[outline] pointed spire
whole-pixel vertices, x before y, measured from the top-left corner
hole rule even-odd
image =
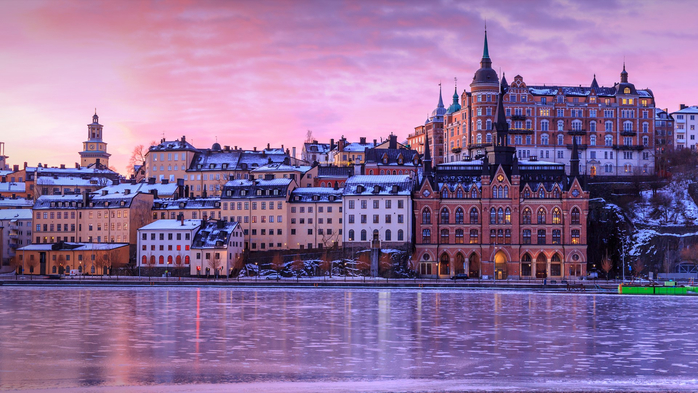
[[[444,108],[444,106],[442,96],[442,86],[440,81],[439,86],[439,97],[438,108]]]
[[[506,142],[508,131],[508,124],[506,120],[505,110],[503,103],[503,98],[504,92],[501,90],[498,96],[498,101],[495,116],[495,122],[494,127],[497,133],[496,138],[503,137],[503,141],[502,145],[506,146]]]
[[[489,53],[488,46],[487,33],[486,26],[485,29],[484,45],[483,54],[483,59],[489,59]]]
[[[521,174],[519,173],[518,158],[516,154],[516,153],[513,154],[512,174],[513,176],[517,176]]]
[[[507,90],[509,86],[505,76],[505,74],[506,73],[502,72],[501,86],[500,87],[502,91],[506,92],[506,88]]]
[[[594,90],[598,89],[599,87],[599,86],[596,79],[596,75],[594,74],[593,80],[591,84],[591,89]]]
[[[623,63],[623,70],[620,75],[621,75],[621,83],[628,83],[628,72],[626,71],[625,64],[625,60]]]

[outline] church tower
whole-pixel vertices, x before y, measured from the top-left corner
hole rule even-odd
[[[91,124],[88,124],[88,135],[87,139],[83,144],[83,150],[79,153],[81,157],[81,167],[87,167],[108,168],[110,154],[107,153],[107,145],[103,140],[103,126],[99,122],[98,116],[95,110]]]

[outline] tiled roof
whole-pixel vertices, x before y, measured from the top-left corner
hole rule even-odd
[[[345,190],[344,195],[410,195],[413,188],[413,181],[408,175],[357,175],[348,179],[345,185]]]

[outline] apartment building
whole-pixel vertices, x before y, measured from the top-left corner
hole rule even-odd
[[[696,150],[696,145],[698,138],[698,106],[687,106],[682,104],[680,110],[671,113],[671,116],[674,120],[674,143],[675,149],[680,149],[687,148],[692,150]]]
[[[205,221],[180,218],[181,219],[162,219],[154,221],[138,229],[138,247],[137,263],[139,268],[164,268],[170,272],[174,269],[188,272],[190,265],[190,248],[195,235]]]
[[[32,239],[32,211],[28,209],[4,209],[0,211],[0,265],[8,265],[15,256],[17,249],[30,244]]]
[[[288,228],[289,234],[288,239],[288,249],[308,250],[319,249],[337,249],[343,245],[343,212],[342,199],[343,189],[315,187],[309,188],[299,188],[292,189],[288,204],[289,213]]]
[[[197,220],[220,219],[228,220],[228,216],[221,213],[227,214],[227,211],[222,211],[220,197],[211,197],[209,198],[190,198],[168,199],[155,199],[152,214],[153,220],[172,219],[177,219],[180,215],[187,219]]]
[[[113,270],[126,266],[129,260],[130,252],[128,244],[108,243],[104,244],[59,242],[55,244],[32,244],[18,249],[17,254],[18,262],[17,273],[41,275],[52,274],[70,274],[101,275],[110,274]]]
[[[244,235],[242,230],[237,222],[228,222],[220,220],[206,222],[199,230],[194,238],[190,252],[192,263],[190,266],[190,275],[230,275],[235,267],[237,262],[243,258],[245,240]]]

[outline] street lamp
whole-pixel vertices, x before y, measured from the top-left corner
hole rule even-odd
[[[257,281],[259,274],[258,266],[258,262],[255,262],[255,267],[256,265],[255,272],[256,272],[255,275],[255,281]]]

